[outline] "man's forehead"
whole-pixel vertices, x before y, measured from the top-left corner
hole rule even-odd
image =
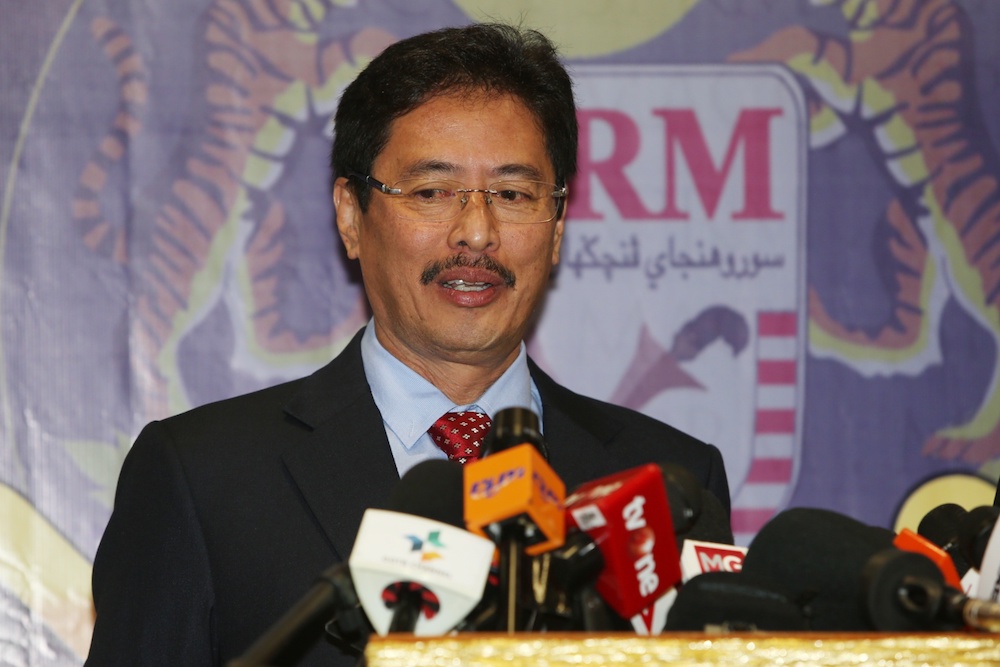
[[[464,165],[443,160],[433,159],[418,159],[402,165],[397,176],[401,179],[430,177],[455,178],[463,176],[467,170]],[[527,163],[520,163],[514,162],[490,165],[486,172],[490,176],[500,180],[510,179],[523,180],[544,180],[547,176],[538,165]]]
[[[428,176],[459,177],[469,168],[463,160],[435,153],[442,145],[442,136],[446,145],[463,141],[457,134],[450,141],[447,131],[428,136],[421,133],[408,137],[407,143],[399,144],[398,127],[413,118],[423,116],[442,128],[450,128],[452,119],[466,117],[468,113],[483,110],[488,118],[503,105],[511,103],[513,110],[523,112],[528,121],[521,126],[537,133],[539,154],[535,160],[522,155],[517,159],[502,159],[495,164],[488,165],[487,174],[500,179],[550,180],[554,171],[542,125],[531,108],[516,96],[508,94],[488,94],[481,91],[453,92],[431,96],[406,113],[393,120],[389,126],[385,145],[375,157],[375,163],[391,161],[398,172],[398,178],[411,178]],[[481,157],[476,146],[459,144],[475,157]],[[515,145],[514,136],[509,145]]]

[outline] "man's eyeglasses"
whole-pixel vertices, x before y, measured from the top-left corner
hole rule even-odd
[[[451,220],[458,216],[468,203],[471,193],[481,192],[496,221],[503,223],[520,224],[545,223],[554,219],[559,213],[559,202],[567,196],[567,187],[558,188],[555,184],[526,180],[499,181],[484,188],[466,188],[459,182],[442,179],[419,178],[401,180],[389,186],[370,176],[351,172],[350,177],[363,182],[387,196],[395,212],[400,218],[423,222],[443,222]]]

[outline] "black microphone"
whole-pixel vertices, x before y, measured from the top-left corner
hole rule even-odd
[[[528,408],[511,407],[500,410],[494,417],[492,425],[484,442],[481,458],[527,443],[533,445],[547,462],[549,458],[549,449],[542,435],[539,416]]]
[[[959,534],[959,544],[962,552],[970,566],[978,570],[981,569],[984,556],[1000,512],[1000,507],[992,506],[981,506],[972,509],[959,518],[958,530]]]
[[[619,618],[617,624],[612,622],[613,614],[598,593],[595,584],[598,577],[605,567],[605,560],[595,541],[588,534],[576,529],[568,530],[563,546],[535,557],[531,560],[532,574],[532,587],[540,589],[533,591],[538,612],[530,627],[529,631],[576,631],[603,632],[615,629],[627,629],[627,624]]]
[[[677,534],[678,543],[682,545],[684,541],[691,540],[716,543],[726,545],[733,545],[735,541],[729,516],[725,509],[716,496],[706,489],[700,488],[700,499],[701,511],[693,523],[683,532]]]
[[[429,459],[416,464],[408,470],[393,488],[385,504],[385,509],[419,516],[461,528],[465,528],[464,507],[463,471],[460,463],[444,459]]]
[[[965,626],[992,632],[1000,630],[1000,605],[989,601],[973,600],[946,584],[942,571],[935,562],[921,553],[894,548],[892,531],[866,525],[848,517],[824,510],[799,508],[783,512],[766,524],[752,541],[743,565],[743,572],[782,584],[791,591],[797,603],[803,604],[813,630],[950,631]]]
[[[668,500],[674,532],[677,539],[677,547],[681,548],[685,534],[690,531],[699,518],[703,510],[704,489],[692,472],[682,466],[671,463],[659,463]]]
[[[873,629],[860,601],[861,576],[867,562],[875,553],[892,547],[894,535],[891,531],[866,525],[851,518],[828,510],[804,508],[793,508],[780,513],[763,526],[751,543],[742,565],[742,572],[790,591],[796,603],[805,610],[812,630],[864,631]]]
[[[322,635],[329,621],[335,618],[339,631],[338,635],[347,639],[367,634],[367,625],[346,564],[340,563],[323,572],[313,586],[289,611],[261,636],[238,658],[227,663],[227,667],[289,667],[298,663]]]
[[[800,631],[809,629],[803,609],[793,602],[790,593],[770,581],[741,572],[713,571],[694,576],[681,587],[668,613],[664,631],[721,631],[728,632],[751,631]]]
[[[943,549],[951,558],[960,577],[964,577],[971,567],[960,546],[959,527],[963,517],[969,513],[963,507],[954,503],[947,503],[938,506],[929,511],[921,520],[917,529],[917,533]]]
[[[886,549],[873,555],[865,565],[862,578],[865,607],[875,630],[897,632],[936,631],[955,631],[965,626],[989,632],[1000,632],[1000,604],[989,601],[971,599],[959,591],[945,584],[942,572],[934,562],[922,554],[894,549]]]

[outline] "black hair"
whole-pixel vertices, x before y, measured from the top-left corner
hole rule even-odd
[[[578,128],[571,79],[551,41],[538,31],[499,23],[484,23],[442,29],[417,35],[392,44],[373,60],[343,92],[335,116],[335,132],[331,160],[333,179],[353,173],[369,175],[376,158],[388,142],[392,122],[435,96],[466,92],[497,96],[510,95],[520,100],[536,117],[543,134],[558,186],[564,186],[576,173]],[[366,186],[355,189],[361,209],[366,210],[370,195]]]

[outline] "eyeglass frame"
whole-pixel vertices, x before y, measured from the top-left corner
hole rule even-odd
[[[365,175],[358,172],[349,172],[347,177],[360,181],[385,195],[392,196],[399,196],[403,194],[401,189],[392,187],[370,175]],[[506,223],[509,224],[543,224],[557,219],[561,216],[564,203],[568,194],[567,186],[560,187],[555,184],[550,184],[557,188],[549,196],[558,199],[554,215],[546,220],[529,223]],[[470,193],[481,192],[487,195],[497,195],[500,191],[484,188],[460,188],[455,190],[456,193]],[[441,220],[427,222],[446,222],[459,216],[465,204],[454,217]],[[530,182],[549,184],[543,181],[531,181],[531,179],[524,179]],[[501,180],[491,184],[506,182]],[[492,200],[488,199],[487,204],[491,204]]]

